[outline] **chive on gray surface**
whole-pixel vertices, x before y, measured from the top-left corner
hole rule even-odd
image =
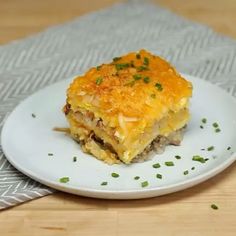
[[[88,68],[110,60],[115,57],[126,53],[144,48],[155,54],[160,55],[171,62],[181,72],[199,77],[217,84],[236,97],[236,41],[216,33],[208,27],[189,21],[166,10],[148,3],[142,3],[138,1],[128,1],[94,13],[87,15],[65,24],[52,27],[43,32],[22,40],[13,42],[0,48],[0,127],[2,128],[4,122],[11,111],[18,105],[20,101],[41,88],[60,80],[85,72]],[[36,198],[53,193],[53,190],[40,184],[20,173],[9,164],[0,147],[0,208],[3,209]]]

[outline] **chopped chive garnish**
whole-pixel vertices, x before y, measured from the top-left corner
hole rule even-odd
[[[202,130],[204,128],[201,124],[200,127]]]
[[[143,64],[147,66],[149,65],[149,59],[146,57],[144,57],[144,61]]]
[[[216,134],[217,133],[221,131],[218,127],[217,129],[215,129]]]
[[[162,179],[162,175],[160,174],[156,174],[156,178],[161,179]]]
[[[205,159],[202,157],[198,155],[194,155],[196,156],[193,156],[192,160],[195,161],[202,162],[200,163],[205,163]]]
[[[96,80],[96,84],[99,85],[103,82],[103,77],[98,77]]]
[[[115,64],[116,69],[119,70],[125,69],[129,67],[131,65],[128,63],[123,63],[119,64]]]
[[[160,168],[162,166],[158,163],[154,164],[151,166],[154,168]]]
[[[227,146],[227,150],[230,150],[231,149],[230,145],[228,148]]]
[[[144,77],[143,80],[145,83],[149,83],[150,82],[150,78],[148,77]]]
[[[118,178],[119,176],[120,175],[116,173],[112,173],[111,176],[115,178]]]
[[[166,164],[164,165],[169,166],[174,166],[174,163],[171,161],[169,161],[164,163]]]
[[[156,83],[155,86],[159,91],[162,91],[163,89],[162,85],[160,83]]]
[[[180,158],[181,160],[181,156],[177,155],[174,157],[179,160]]]
[[[141,58],[141,55],[140,54],[136,54],[136,58],[139,59]]]
[[[196,167],[192,167],[191,170],[194,170],[195,168]]]
[[[36,118],[36,115],[33,113],[30,115],[34,118]]]
[[[209,160],[209,158],[205,158],[205,162]]]
[[[187,170],[183,172],[184,175],[188,175],[189,173],[189,171]]]
[[[121,59],[121,57],[114,57],[113,60],[115,62]]]
[[[135,176],[134,179],[135,180],[137,180],[141,178],[139,176]]]
[[[218,128],[219,127],[218,123],[214,122],[212,125],[214,126],[212,127]]]
[[[156,98],[156,94],[152,94],[150,95],[152,98]]]
[[[147,66],[140,66],[136,68],[138,69],[136,70],[140,71],[149,70]]]
[[[69,180],[69,177],[63,177],[58,180],[62,183],[66,183],[69,182],[70,178]]]
[[[108,184],[108,182],[103,182],[102,181],[101,186],[104,186]]]
[[[96,67],[97,71],[99,71],[100,70],[102,66],[101,65]]]
[[[218,206],[214,204],[211,204],[211,208],[215,210],[218,210]]]
[[[142,77],[142,75],[138,74],[134,74],[136,75],[133,75],[134,80],[140,80]]]
[[[211,146],[207,148],[207,151],[211,151],[214,150],[214,146]]]
[[[205,118],[203,118],[202,121],[202,123],[205,123],[203,124],[207,123],[207,119]]]
[[[77,161],[77,157],[75,155],[73,158],[73,162],[76,162]]]
[[[53,156],[55,154],[51,153],[48,153],[48,156]]]
[[[148,181],[145,181],[141,183],[142,188],[143,187],[147,187],[148,185]]]

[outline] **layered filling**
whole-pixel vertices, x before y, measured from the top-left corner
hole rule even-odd
[[[187,108],[183,108],[177,112],[169,111],[167,115],[160,120],[156,121],[151,127],[147,127],[137,136],[133,136],[128,134],[124,135],[125,131],[122,134],[122,130],[116,127],[110,127],[99,117],[97,117],[90,111],[83,109],[75,111],[71,110],[69,105],[65,105],[64,111],[69,122],[70,126],[70,131],[73,138],[80,143],[84,152],[92,154],[97,158],[109,164],[119,163],[121,161],[128,164],[132,162],[142,161],[148,158],[152,150],[158,153],[163,151],[166,145],[172,144],[175,145],[179,145],[182,139],[183,127],[185,127],[189,119],[189,112]],[[135,127],[135,120],[123,120],[126,124]]]

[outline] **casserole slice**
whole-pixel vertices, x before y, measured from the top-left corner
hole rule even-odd
[[[126,164],[133,162],[145,160],[153,150],[159,153],[163,151],[166,145],[170,144],[179,145],[182,139],[182,133],[188,122],[190,117],[189,112],[189,99],[192,94],[192,87],[191,83],[184,79],[167,61],[144,50],[137,52],[132,52],[126,55],[120,57],[114,58],[112,62],[108,64],[103,64],[97,67],[89,69],[85,74],[74,79],[67,91],[67,100],[63,110],[69,123],[71,136],[79,142],[84,152],[90,153],[97,158],[109,164],[119,163],[122,162]]]

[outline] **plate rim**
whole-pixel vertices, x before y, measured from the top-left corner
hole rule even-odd
[[[66,81],[73,80],[75,76],[67,78],[40,89],[23,100],[13,109],[4,122],[3,127],[1,133],[1,146],[6,158],[16,169],[24,174],[30,178],[52,188],[71,193],[78,194],[78,195],[91,197],[91,195],[98,194],[97,198],[130,199],[130,197],[123,197],[124,194],[137,194],[137,196],[131,197],[132,199],[139,198],[146,198],[147,196],[142,196],[140,195],[157,196],[172,193],[194,186],[211,178],[218,174],[235,162],[236,158],[236,150],[224,161],[213,168],[210,169],[203,173],[188,179],[183,180],[173,184],[168,184],[163,186],[157,187],[159,186],[136,189],[129,189],[125,190],[119,189],[103,189],[83,187],[77,187],[71,184],[67,184],[58,182],[53,180],[46,180],[38,175],[33,171],[17,163],[14,157],[11,156],[7,151],[5,147],[5,138],[7,131],[8,126],[8,122],[11,116],[16,112],[18,107],[23,103],[35,96],[42,91],[47,88],[49,88]],[[196,76],[181,73],[182,76],[188,78],[193,78],[198,80],[202,80],[203,82],[220,90],[226,96],[236,105],[236,98],[229,93],[224,90],[216,84],[212,83],[209,81],[200,78]],[[103,195],[107,194],[112,194],[113,196],[108,195],[107,197]],[[164,192],[155,194],[155,192],[160,192]]]

